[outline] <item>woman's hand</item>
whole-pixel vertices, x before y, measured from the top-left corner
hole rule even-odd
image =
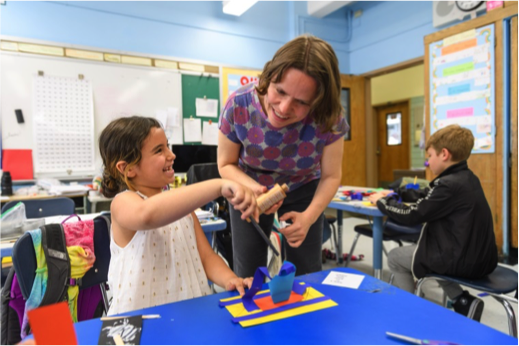
[[[293,212],[288,212],[282,215],[279,219],[281,221],[291,220],[292,224],[284,228],[279,230],[286,238],[288,243],[291,247],[296,248],[300,246],[305,239],[310,227],[314,223],[307,216],[305,213],[296,212],[292,211]]]
[[[224,179],[221,189],[221,193],[223,197],[225,197],[234,208],[242,213],[241,218],[243,220],[252,217],[258,221],[259,213],[257,206],[256,198],[255,194],[251,189],[233,181]]]
[[[225,285],[225,289],[228,291],[237,290],[239,293],[242,297],[245,293],[245,287],[250,288],[252,284],[253,278],[251,277],[243,279],[238,277],[236,277],[232,279]]]
[[[283,203],[283,200],[282,200],[278,202],[265,211],[263,214],[268,214],[266,215],[273,214],[280,208]]]

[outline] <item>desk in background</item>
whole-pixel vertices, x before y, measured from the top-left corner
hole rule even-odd
[[[366,206],[359,202],[361,201],[348,202],[332,200],[327,207],[337,209],[338,236],[338,240],[336,245],[338,250],[338,260],[340,264],[342,261],[342,242],[343,220],[343,211],[346,211],[372,217],[373,219],[373,260],[374,276],[379,279],[381,278],[382,270],[382,259],[383,225],[383,220],[384,214],[380,212],[376,206]],[[340,186],[339,192],[351,190],[360,191],[375,190],[371,188],[347,186]]]
[[[330,270],[302,276],[296,278],[307,283],[336,302],[338,306],[256,326],[245,328],[231,322],[231,314],[225,309],[218,306],[219,300],[236,295],[236,293],[226,292],[136,311],[126,315],[149,314],[159,314],[161,318],[144,320],[140,344],[311,344],[407,344],[385,336],[387,331],[421,338],[450,341],[462,344],[518,344],[516,339],[440,306],[401,290],[369,276],[365,276],[358,290],[321,284]],[[79,344],[97,344],[102,323],[99,319],[74,324]],[[349,268],[338,268],[333,271],[365,275],[359,271]],[[380,290],[376,293],[370,293],[374,290]]]

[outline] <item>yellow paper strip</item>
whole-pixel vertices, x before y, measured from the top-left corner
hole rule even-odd
[[[476,29],[472,29],[446,38],[443,41],[443,47],[447,46],[476,37]]]
[[[103,61],[104,60],[103,53],[101,52],[87,51],[74,49],[66,48],[65,51],[66,56],[68,57],[93,60],[99,61]]]
[[[208,73],[213,73],[218,74],[219,72],[219,67],[217,66],[213,66],[205,65],[204,67],[204,71]]]
[[[139,65],[144,66],[152,66],[152,60],[149,58],[136,57],[128,56],[122,56],[122,63],[127,64]]]
[[[174,61],[171,61],[154,59],[154,66],[157,67],[162,68],[173,69],[178,70],[178,63]]]
[[[179,68],[183,70],[188,70],[200,72],[204,72],[205,70],[203,65],[192,64],[188,63],[179,62]]]
[[[41,45],[22,43],[18,43],[18,47],[19,51],[24,52],[34,53],[41,54],[59,56],[64,56],[64,49],[60,47],[47,46]]]
[[[2,41],[1,44],[1,49],[4,50],[14,51],[18,51],[18,45],[16,42]]]
[[[121,63],[121,56],[116,54],[112,54],[106,53],[104,55],[104,60],[108,62]]]
[[[325,301],[292,309],[266,316],[239,322],[241,326],[246,327],[252,326],[278,320],[331,307],[339,305],[330,299]],[[239,303],[226,306],[227,309],[233,317],[238,317],[249,316],[261,312],[261,310],[257,310],[248,312],[239,300]],[[311,287],[310,286],[304,294],[303,301],[310,301],[317,298],[323,297],[324,295]],[[241,298],[239,296],[227,299],[221,301],[228,301]],[[270,291],[268,290],[258,292],[258,294]]]

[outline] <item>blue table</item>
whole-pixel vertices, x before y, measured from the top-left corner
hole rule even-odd
[[[346,211],[373,217],[373,260],[374,276],[379,279],[381,278],[382,270],[382,258],[383,250],[382,246],[383,236],[383,214],[375,207],[364,206],[358,202],[343,202],[333,201],[329,203],[328,207],[337,210],[338,236],[337,246],[339,263],[342,261],[342,241],[343,219],[343,211]],[[356,190],[366,188],[352,188]]]
[[[136,311],[131,314],[160,314],[162,318],[144,320],[141,340],[141,344],[317,344],[407,344],[385,336],[387,331],[416,337],[449,341],[465,344],[517,344],[517,339],[444,308],[366,275],[358,290],[320,284],[330,271],[330,270],[297,277],[337,302],[338,306],[256,326],[245,328],[231,322],[231,314],[225,309],[218,306],[219,300],[237,294],[230,292],[225,292],[208,296]],[[102,322],[96,319],[75,324],[79,344],[97,344]],[[352,268],[336,268],[335,271],[365,275]],[[380,290],[376,293],[370,293],[374,290]]]

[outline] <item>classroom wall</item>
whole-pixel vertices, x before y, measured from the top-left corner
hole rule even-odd
[[[352,33],[348,51],[349,57],[349,73],[356,74],[361,74],[396,64],[400,62],[423,56],[424,50],[423,37],[438,30],[432,23],[432,1],[358,1],[344,10],[359,11],[363,13],[352,21]]]
[[[378,105],[396,101],[404,100],[424,95],[424,64],[420,65],[395,72],[379,76],[371,79],[371,99],[372,105]]]
[[[339,39],[343,36],[336,33],[336,28],[343,25],[345,18],[338,16],[322,19],[310,17],[306,12],[306,2],[278,1],[259,2],[239,18],[222,13],[222,1],[211,1],[135,2],[131,1],[109,2],[10,2],[0,7],[2,17],[1,28],[2,35],[28,38],[147,54],[161,55],[207,62],[231,66],[261,69],[279,47],[297,35],[308,32],[324,38]],[[347,73],[347,53],[340,41],[336,43],[342,72]]]
[[[90,2],[79,1],[47,2],[27,2],[7,1],[0,9],[1,21],[0,30],[3,35],[132,52],[167,56],[246,68],[261,69],[279,47],[296,36],[305,33],[310,33],[329,41],[338,55],[341,74],[359,74],[424,55],[423,36],[437,30],[432,27],[432,5],[430,1],[387,1],[360,1],[344,7],[321,19],[308,16],[306,1],[260,1],[240,17],[223,14],[221,1],[178,1],[140,2],[136,1]],[[353,13],[362,10],[360,17],[354,18]]]

